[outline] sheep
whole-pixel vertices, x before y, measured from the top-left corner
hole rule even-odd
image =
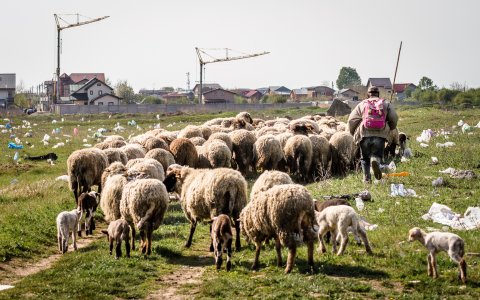
[[[286,163],[291,175],[297,175],[304,183],[311,181],[310,170],[312,159],[312,143],[309,137],[302,135],[295,135],[288,139],[285,146],[283,150],[285,155]]]
[[[246,176],[251,166],[254,170],[253,147],[256,140],[255,134],[250,131],[243,129],[233,131],[229,135],[232,142],[232,150],[233,154],[232,157],[236,163],[239,171],[245,176]]]
[[[124,151],[127,156],[128,161],[129,160],[137,158],[143,158],[145,155],[145,149],[140,144],[136,144],[135,143],[131,144],[128,144],[120,148],[121,149]]]
[[[353,163],[357,147],[355,145],[353,138],[349,132],[341,131],[343,132],[336,132],[330,139],[329,144],[330,142],[331,159],[332,163],[331,168],[333,175],[345,176],[348,170],[349,170]]]
[[[202,147],[204,148],[203,153],[209,162],[210,168],[217,168],[224,167],[229,168],[231,165],[231,151],[223,140],[214,139],[209,141]]]
[[[127,168],[120,162],[113,162],[104,170],[101,177],[101,181],[102,187],[105,187],[106,182],[109,177],[118,174],[124,174],[127,170]]]
[[[429,252],[427,259],[428,268],[427,269],[428,276],[432,276],[434,278],[438,278],[438,269],[436,261],[436,254],[443,251],[447,252],[449,256],[454,262],[458,264],[460,272],[459,277],[465,285],[467,278],[467,265],[463,257],[464,255],[464,240],[455,234],[447,232],[432,232],[427,234],[427,233],[416,226],[409,231],[409,242],[412,242],[416,240],[426,247]]]
[[[141,241],[140,246],[142,254],[151,255],[151,250],[152,234],[154,230],[158,228],[163,220],[163,218],[168,206],[169,198],[165,185],[160,181],[156,179],[138,179],[130,182],[125,185],[120,203],[120,210],[122,218],[126,220],[131,227],[132,231],[132,250],[135,250],[135,227],[140,233]]]
[[[288,247],[289,251],[285,273],[290,273],[293,267],[296,254],[297,242],[305,241],[308,248],[308,264],[313,268],[313,256],[314,234],[313,227],[315,222],[315,218],[312,197],[306,188],[300,185],[292,184],[275,185],[266,191],[258,194],[247,205],[242,211],[240,215],[241,228],[242,232],[249,240],[254,242],[256,247],[255,259],[251,269],[257,269],[259,265],[259,256],[262,242],[270,237],[275,237],[276,242],[277,262],[277,266],[282,266],[281,246]]]
[[[147,139],[141,144],[148,153],[150,150],[159,148],[162,149],[169,150],[169,146],[168,145],[163,139],[157,137],[151,136]]]
[[[165,131],[163,131],[155,135],[155,137],[160,138],[166,142],[169,146],[170,147],[171,142],[175,140],[177,137],[177,133],[173,132]],[[166,150],[168,150],[167,148]]]
[[[399,139],[399,132],[397,128],[394,129],[389,131],[386,139],[384,151],[384,155],[385,159],[389,158],[389,157],[393,158],[395,157],[395,153],[396,147],[400,144]]]
[[[106,136],[104,140],[104,142],[119,141],[124,141],[124,138],[122,136],[118,135],[109,135],[111,136]]]
[[[89,192],[94,184],[98,186],[98,192],[101,193],[102,186],[101,179],[103,171],[108,165],[108,157],[102,150],[95,148],[86,148],[84,149],[76,150],[67,158],[67,170],[69,178],[70,189],[73,191],[76,203],[78,203],[79,192],[82,193]]]
[[[341,205],[351,206],[347,200],[343,199],[332,199],[326,200],[322,202],[314,199],[314,205],[315,211],[320,212],[321,212],[326,208],[330,206],[334,206]],[[326,242],[329,243],[330,241],[331,236],[330,232],[327,232],[325,236]],[[357,244],[361,245],[361,241],[359,237],[356,234],[354,237],[357,242]]]
[[[128,159],[125,153],[125,152],[120,149],[116,148],[108,148],[103,150],[105,154],[106,154],[108,159],[108,163],[110,164],[114,162],[121,162],[122,164],[126,164],[128,161]]]
[[[278,164],[282,159],[284,157],[280,142],[272,135],[266,135],[258,138],[254,144],[253,151],[253,155],[256,169],[266,170],[270,170],[277,169]]]
[[[246,122],[247,123],[252,124],[253,122],[253,120],[250,114],[251,113],[245,112],[239,112],[235,117],[235,119],[240,120],[242,120]]]
[[[210,161],[208,160],[206,150],[207,152],[207,148],[203,146],[196,146],[197,155],[198,155],[197,161],[196,168],[200,169],[204,169],[211,168]]]
[[[328,177],[329,173],[329,163],[331,158],[330,147],[329,141],[325,138],[319,135],[310,135],[309,137],[311,141],[312,145],[312,161],[310,171],[313,179],[320,178],[324,178]]]
[[[202,137],[193,137],[188,139],[196,146],[201,146],[207,141]]]
[[[126,168],[130,170],[135,170],[139,172],[145,173],[150,178],[159,179],[157,180],[163,181],[165,177],[165,173],[162,164],[156,160],[152,158],[140,158],[131,160],[127,163]]]
[[[233,235],[232,232],[232,227],[231,220],[229,216],[225,214],[220,214],[220,215],[212,219],[211,232],[212,243],[214,248],[214,252],[216,268],[218,270],[220,269],[223,261],[222,256],[224,248],[227,252],[227,259],[226,268],[228,272],[231,268],[232,240]]]
[[[269,135],[277,135],[285,131],[275,127],[271,127],[265,126],[256,131],[255,134],[257,138],[257,139],[262,136]]]
[[[261,128],[261,127],[265,126],[265,120],[258,118],[253,118],[252,121],[252,125],[257,128]]]
[[[81,212],[76,209],[71,211],[65,211],[58,214],[56,219],[57,229],[57,236],[58,246],[59,252],[63,253],[67,252],[68,248],[68,241],[70,233],[72,233],[72,237],[74,250],[77,250],[76,237],[77,232],[76,231],[77,226],[79,222],[79,217]]]
[[[360,236],[365,246],[367,254],[373,254],[364,228],[359,224],[360,218],[352,207],[344,205],[337,205],[335,206],[330,206],[325,208],[320,212],[315,213],[316,220],[319,227],[318,232],[318,238],[320,243],[319,252],[325,253],[326,249],[323,238],[323,237],[329,230],[332,236],[332,241],[336,241],[337,234],[340,234],[340,247],[337,253],[337,242],[332,242],[333,250],[338,256],[343,255],[348,242],[348,227],[351,227],[353,234]]]
[[[94,214],[98,205],[97,199],[101,196],[95,191],[87,193],[83,193],[79,196],[78,201],[78,205],[77,209],[80,213],[78,225],[78,236],[81,236],[81,225],[80,221],[85,214],[85,233],[88,237],[89,234],[92,235],[95,228],[94,218]]]
[[[215,139],[222,140],[228,147],[231,152],[233,147],[232,145],[232,141],[231,138],[228,133],[222,132],[218,132],[211,134],[207,142]]]
[[[110,141],[105,141],[95,144],[94,147],[103,150],[111,148],[118,148],[122,147],[126,145],[126,142],[122,140],[112,140]]]
[[[196,166],[197,160],[198,155],[195,147],[192,142],[191,142],[186,138],[178,138],[171,142],[170,146],[170,150],[174,157],[176,163],[182,165],[187,165],[193,168]]]
[[[203,134],[201,128],[198,126],[192,125],[188,125],[180,131],[177,137],[178,138],[186,138],[199,137],[203,137]]]
[[[128,257],[130,257],[130,227],[127,221],[122,219],[118,219],[109,223],[108,230],[101,230],[101,232],[105,234],[109,243],[109,247],[110,255],[112,255],[113,245],[115,241],[115,250],[116,248],[115,260],[122,256],[121,249],[121,244],[123,239],[125,241],[126,255]]]
[[[237,130],[240,129],[244,129],[250,131],[254,130],[254,126],[248,122],[242,119],[234,119],[231,124],[230,128]]]
[[[288,126],[289,130],[295,134],[309,135],[307,134],[309,133],[318,133],[320,132],[318,124],[311,120],[305,119],[298,119],[290,122]]]
[[[107,222],[111,222],[121,217],[120,209],[120,205],[123,189],[128,182],[126,176],[123,174],[118,174],[107,177],[101,196],[100,202],[100,206],[104,214],[104,218]]]
[[[251,189],[250,198],[252,200],[260,193],[266,191],[274,186],[278,185],[287,184],[293,184],[293,182],[289,175],[286,173],[278,171],[264,171],[258,178],[255,182]]]
[[[410,138],[403,132],[399,132],[399,156],[403,156],[405,152],[407,140]]]
[[[197,223],[205,219],[211,219],[221,214],[226,214],[232,217],[235,221],[236,237],[235,246],[238,251],[241,247],[240,238],[240,231],[238,219],[240,213],[247,201],[247,183],[240,172],[228,168],[206,169],[195,169],[187,167],[171,166],[164,182],[169,192],[175,191],[181,194],[181,204],[186,217],[191,224],[189,237],[185,245],[188,249],[191,245],[193,236]]]
[[[173,155],[168,151],[164,149],[160,149],[156,148],[158,149],[153,149],[147,152],[147,153],[144,158],[151,158],[156,160],[162,164],[164,170],[168,170],[166,169],[171,165],[175,163],[175,160]]]

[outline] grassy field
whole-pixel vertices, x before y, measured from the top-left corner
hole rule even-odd
[[[351,242],[344,257],[336,257],[329,252],[323,255],[315,252],[315,270],[311,273],[306,262],[306,247],[300,247],[292,274],[284,275],[283,268],[276,267],[275,249],[266,245],[260,256],[261,266],[258,272],[249,271],[254,255],[253,247],[245,244],[241,252],[234,252],[232,272],[215,271],[213,258],[208,251],[208,225],[198,225],[191,250],[183,247],[188,234],[188,224],[178,203],[171,203],[163,225],[154,233],[153,254],[146,260],[136,251],[130,259],[114,260],[108,253],[107,239],[99,239],[77,252],[69,252],[54,263],[52,267],[15,282],[15,288],[0,292],[0,299],[28,298],[57,299],[71,298],[78,299],[93,298],[98,299],[143,298],[170,284],[162,279],[173,273],[183,273],[186,265],[193,270],[203,269],[200,282],[183,284],[178,292],[197,298],[427,298],[435,299],[446,298],[479,299],[480,295],[479,257],[472,255],[466,257],[468,265],[468,283],[463,287],[457,280],[457,268],[444,253],[438,257],[440,279],[435,280],[428,278],[426,270],[426,250],[418,243],[407,243],[407,232],[413,226],[430,227],[442,230],[443,225],[421,219],[433,202],[449,205],[455,212],[462,213],[470,206],[479,206],[479,180],[452,179],[437,172],[450,167],[480,172],[480,129],[475,129],[471,135],[461,133],[460,128],[451,129],[461,119],[474,126],[480,121],[480,110],[447,111],[431,108],[401,108],[399,127],[411,137],[409,145],[415,155],[408,163],[397,162],[397,171],[408,171],[411,175],[366,186],[361,182],[361,174],[352,173],[342,179],[331,179],[306,186],[316,199],[326,195],[357,193],[367,188],[371,192],[374,202],[365,202],[365,208],[361,213],[368,222],[379,225],[377,230],[367,232],[374,252],[373,256],[365,256],[364,249]],[[0,261],[18,264],[37,261],[56,253],[56,238],[55,217],[60,211],[73,209],[74,201],[66,182],[54,180],[58,176],[66,174],[66,158],[74,150],[97,142],[91,137],[98,128],[112,129],[117,122],[128,130],[121,134],[126,137],[140,133],[159,123],[162,128],[175,130],[190,124],[198,124],[214,117],[235,115],[232,113],[204,115],[161,116],[159,121],[154,115],[119,115],[85,116],[83,122],[79,116],[55,116],[45,116],[14,118],[14,126],[22,125],[22,119],[30,122],[33,138],[23,138],[28,128],[15,129],[13,133],[23,141],[35,146],[21,150],[6,149],[8,142],[13,141],[9,133],[0,133]],[[448,141],[442,136],[434,137],[427,148],[421,148],[414,138],[427,128],[435,130],[445,129],[452,132],[448,140],[457,144],[450,148],[437,148],[434,144]],[[252,112],[253,117],[269,118],[288,115],[294,117],[318,112],[314,109]],[[17,165],[12,159],[17,150],[21,158],[25,155],[40,155],[55,151],[59,158],[54,165],[44,162],[32,162],[21,159]],[[466,252],[480,253],[480,239],[477,230],[456,232],[466,240]],[[401,183],[417,192],[418,197],[399,198],[390,196],[390,183]],[[446,181],[444,186],[433,189],[431,181],[440,176]],[[7,273],[0,268],[0,284],[5,284]],[[46,133],[52,137],[48,146],[40,142]],[[142,129],[128,125],[127,121],[133,118]],[[439,158],[439,165],[429,163],[433,155]],[[65,146],[52,149],[58,142],[64,142]],[[79,136],[72,136],[75,126],[79,131]],[[60,128],[60,134],[51,134],[54,128]]]

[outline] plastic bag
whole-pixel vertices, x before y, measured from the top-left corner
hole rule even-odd
[[[364,204],[363,200],[359,197],[355,198],[355,200],[356,206],[358,210],[358,211],[362,211],[364,208]]]
[[[22,145],[16,144],[12,142],[9,142],[8,144],[8,148],[11,149],[22,149],[25,147]]]

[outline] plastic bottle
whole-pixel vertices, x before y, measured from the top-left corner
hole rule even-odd
[[[358,210],[358,211],[362,211],[364,208],[364,204],[363,200],[359,197],[357,197],[356,199],[355,197],[356,206]]]

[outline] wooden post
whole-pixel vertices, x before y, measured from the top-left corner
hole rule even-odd
[[[396,80],[396,78],[398,67],[400,56],[402,45],[402,41],[401,41],[398,53],[396,65],[394,76],[394,78],[392,86],[392,90],[390,102],[391,101],[392,103],[394,91],[394,87]]]

